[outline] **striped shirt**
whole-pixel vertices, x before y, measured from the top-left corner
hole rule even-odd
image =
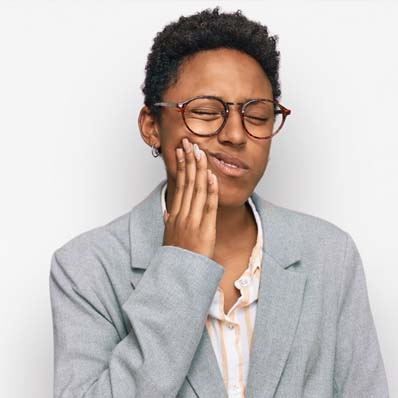
[[[206,326],[229,397],[236,398],[244,398],[249,368],[249,361],[251,342],[256,314],[261,268],[263,237],[261,221],[252,199],[249,196],[248,201],[253,212],[257,226],[257,240],[250,256],[248,266],[238,279],[233,283],[240,291],[241,295],[226,315],[224,311],[224,295],[222,289],[218,287],[209,309]],[[162,215],[166,207],[166,197],[167,181],[161,191]]]

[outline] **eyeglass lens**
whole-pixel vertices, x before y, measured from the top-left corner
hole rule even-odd
[[[193,131],[198,134],[211,134],[220,128],[224,121],[225,113],[222,102],[215,99],[203,98],[193,99],[186,107],[184,114],[186,125]],[[282,114],[275,112],[274,103],[266,101],[255,101],[246,106],[244,114],[244,124],[247,130],[253,135],[261,138],[270,136],[279,129],[282,123]]]

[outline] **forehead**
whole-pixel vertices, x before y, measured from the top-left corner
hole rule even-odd
[[[201,51],[186,59],[180,67],[178,72],[177,81],[167,89],[164,95],[164,100],[176,100],[180,101],[198,95],[216,95],[227,101],[238,101],[242,102],[248,99],[258,97],[263,97],[272,98],[272,87],[264,71],[259,63],[252,57],[247,54],[235,49],[221,48],[220,49]]]

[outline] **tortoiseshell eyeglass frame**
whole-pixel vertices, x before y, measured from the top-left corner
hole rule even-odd
[[[156,106],[171,107],[176,108],[181,114],[185,125],[190,132],[198,136],[207,137],[217,135],[224,127],[227,121],[230,109],[229,105],[240,105],[240,111],[242,124],[247,134],[256,139],[269,139],[276,135],[282,128],[288,115],[291,115],[291,110],[285,107],[275,100],[260,98],[251,99],[243,103],[241,102],[226,102],[217,96],[203,95],[201,96],[197,96],[181,102],[157,102],[153,104]],[[196,99],[200,99],[205,98],[218,100],[223,106],[224,110],[223,117],[224,119],[222,124],[215,132],[208,134],[199,134],[190,129],[185,119],[185,109],[190,102]],[[244,115],[246,107],[250,104],[257,101],[266,101],[274,104],[274,114],[282,114],[282,123],[276,131],[269,136],[265,137],[258,137],[250,133],[247,129],[244,122]]]

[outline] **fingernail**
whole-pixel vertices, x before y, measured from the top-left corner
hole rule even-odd
[[[198,161],[200,160],[201,156],[199,149],[199,148],[198,144],[194,143],[193,145],[193,149],[195,157]]]
[[[182,140],[184,149],[186,153],[188,153],[190,148],[189,147],[189,143],[187,138],[185,138]]]
[[[184,161],[183,150],[182,148],[176,148],[176,150],[177,158],[178,162],[182,162]]]

